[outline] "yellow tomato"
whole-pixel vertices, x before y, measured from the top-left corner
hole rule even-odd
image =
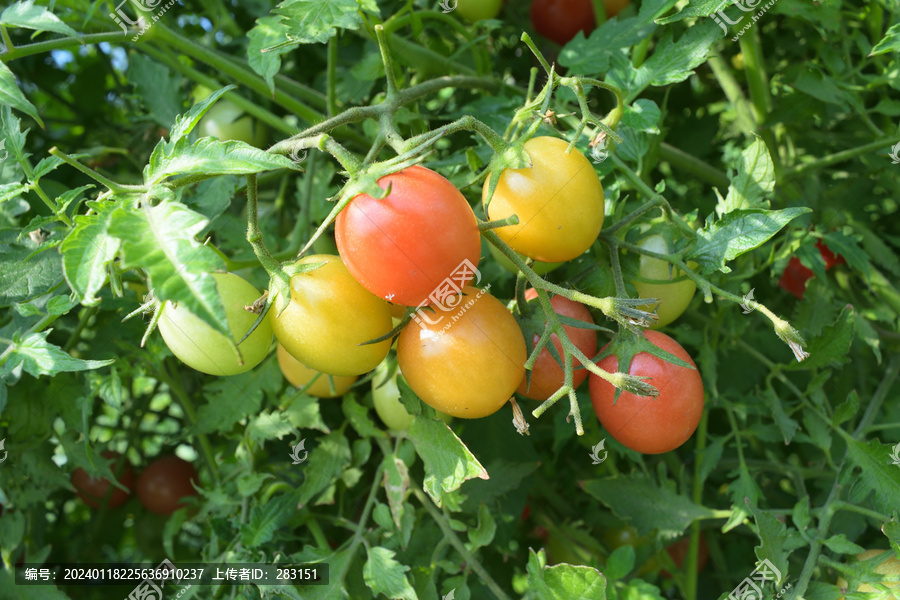
[[[309,368],[289,354],[279,343],[277,349],[277,358],[279,366],[285,378],[294,386],[298,388],[304,388],[315,376],[320,375],[312,384],[303,391],[310,395],[322,398],[331,398],[343,395],[352,385],[356,380],[357,376],[331,376]],[[329,378],[333,380],[334,390],[332,393],[331,384]]]

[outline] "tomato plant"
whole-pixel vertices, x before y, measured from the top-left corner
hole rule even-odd
[[[528,398],[541,401],[546,400],[564,384],[564,372],[563,367],[548,349],[544,348],[537,357],[530,374],[530,378],[523,379],[516,391]],[[549,300],[557,315],[574,319],[593,325],[593,319],[585,306],[560,296],[554,296]],[[597,345],[596,332],[592,329],[586,329],[564,325],[568,337],[585,355],[591,357],[596,353]],[[573,373],[573,385],[577,388],[587,377],[588,371],[580,367]],[[558,337],[554,335],[552,342],[558,358],[563,357],[563,349]],[[537,291],[530,289],[525,292],[525,298],[530,302],[537,298]],[[534,334],[534,345],[540,341],[540,335]]]
[[[657,454],[671,451],[685,443],[696,430],[704,411],[704,389],[702,380],[694,362],[681,345],[665,334],[647,329],[643,334],[652,345],[689,364],[691,368],[674,364],[647,352],[640,352],[632,358],[628,374],[649,378],[660,394],[655,398],[624,392],[616,398],[616,388],[593,373],[590,378],[590,393],[595,412],[606,430],[618,441],[632,450],[649,454]],[[618,359],[613,354],[599,361],[597,365],[610,373],[618,369]]]
[[[504,0],[457,0],[456,12],[463,18],[470,22],[475,22],[479,20],[496,18],[500,11]]]
[[[162,336],[172,353],[190,367],[202,372],[214,375],[232,375],[244,372],[258,365],[268,353],[272,338],[272,328],[265,320],[242,342],[237,346],[240,356],[233,350],[233,344],[240,342],[256,321],[257,315],[243,308],[258,299],[260,294],[249,282],[232,273],[213,273],[219,298],[224,308],[233,341],[231,342],[184,306],[168,302],[162,306],[158,327]]]
[[[426,403],[437,410],[455,417],[471,419],[490,415],[499,410],[510,398],[524,376],[525,342],[518,324],[503,304],[484,290],[466,286],[453,301],[448,311],[435,311],[431,316],[405,328],[398,339],[398,359],[400,368],[413,391]]]
[[[277,349],[277,360],[282,373],[292,386],[303,389],[304,392],[312,396],[323,398],[331,398],[342,396],[353,384],[357,380],[357,376],[330,376],[311,369],[296,359],[283,348],[279,343]]]
[[[183,501],[188,497],[198,495],[194,485],[198,483],[196,470],[190,463],[174,455],[170,455],[157,459],[144,468],[137,480],[136,487],[136,493],[142,505],[152,512],[162,515],[168,516],[178,509],[186,506]]]
[[[88,475],[86,471],[80,467],[75,469],[72,474],[72,484],[76,489],[78,496],[88,505],[94,508],[98,508],[105,503],[108,508],[112,509],[122,505],[127,501],[134,486],[135,475],[133,469],[126,463],[115,480],[130,491],[126,491],[112,484],[108,479]],[[109,451],[103,451],[100,456],[110,460],[112,467],[115,465],[120,456],[117,452]],[[112,485],[112,492],[108,491]],[[106,501],[108,493],[110,498]]]
[[[357,283],[339,257],[327,255],[311,255],[298,260],[297,265],[323,264],[320,268],[291,277],[289,303],[281,298],[270,314],[275,336],[288,353],[308,367],[327,374],[345,376],[359,375],[375,368],[387,354],[391,341],[360,345],[389,333],[391,329],[391,317],[388,303],[371,294]]]
[[[876,580],[876,585],[880,584],[886,588],[891,589],[900,587],[900,580],[897,579],[900,574],[900,562],[895,556],[889,555],[885,558],[880,558],[889,550],[879,549],[870,549],[858,554],[854,557],[857,562],[868,561],[872,570],[866,572],[876,575],[883,575],[892,576],[892,578],[878,583],[876,578],[869,577]],[[837,581],[837,586],[845,590],[850,591],[875,593],[883,591],[871,583],[862,583],[853,590],[848,589],[849,582],[843,577],[839,577]]]
[[[597,238],[603,224],[605,203],[602,185],[591,162],[579,151],[573,147],[567,154],[568,143],[562,139],[550,137],[535,137],[523,145],[533,165],[529,168],[505,170],[500,176],[495,192],[489,200],[489,178],[485,183],[482,196],[486,213],[491,220],[502,220],[514,215],[518,216],[518,224],[501,227],[496,230],[499,237],[518,253],[543,262],[557,262],[571,260],[585,252]]]
[[[640,258],[639,277],[632,281],[641,298],[659,298],[659,304],[644,307],[648,310],[656,310],[658,320],[652,328],[663,327],[675,321],[688,307],[696,290],[696,284],[680,270],[673,268],[663,260],[643,254]],[[643,249],[662,254],[668,254],[670,250],[663,236],[657,234],[646,237],[638,243]],[[696,263],[688,264],[688,267],[696,267]]]
[[[378,185],[391,192],[380,200],[364,194],[355,197],[336,219],[336,240],[340,256],[358,282],[370,292],[393,303],[410,306],[431,303],[430,295],[466,261],[474,268],[478,265],[481,245],[476,219],[464,197],[447,179],[428,169],[416,165],[379,179]],[[472,278],[471,272],[458,283],[463,284]]]

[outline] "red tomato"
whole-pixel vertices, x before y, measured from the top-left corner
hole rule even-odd
[[[77,491],[77,495],[89,506],[97,509],[102,505],[111,484],[109,480],[104,478],[96,478],[89,476],[85,470],[79,467],[73,471],[72,482]],[[117,487],[113,487],[113,491],[109,498],[108,509],[116,508],[124,503],[130,497],[130,491],[126,492]],[[126,462],[123,473],[116,480],[129,489],[133,490],[135,475],[134,471]],[[113,451],[104,451],[100,455],[111,461],[111,467],[115,467],[120,455]]]
[[[778,282],[778,286],[794,295],[799,299],[803,299],[805,292],[807,281],[815,275],[812,270],[804,266],[798,257],[792,257]]]
[[[464,196],[444,177],[424,167],[415,165],[381,178],[378,183],[384,190],[391,186],[391,193],[381,201],[360,193],[336,218],[336,242],[340,256],[355,279],[373,294],[395,304],[418,306],[423,303],[431,304],[430,294],[467,260],[473,269],[478,265],[481,247],[480,235],[474,214]],[[460,289],[472,278],[471,268],[468,276],[453,278]]]
[[[198,495],[191,482],[197,482],[197,472],[191,464],[176,456],[165,456],[151,463],[140,475],[137,482],[137,493],[140,501],[144,507],[155,513],[168,516],[183,506],[182,500],[189,496]]]
[[[590,395],[597,416],[604,428],[617,440],[630,449],[647,454],[659,454],[675,449],[687,441],[696,429],[703,413],[704,389],[698,370],[679,366],[642,351],[633,357],[628,371],[631,376],[649,377],[649,383],[659,390],[658,398],[639,396],[623,391],[616,401],[614,386],[594,374],[590,376]],[[694,362],[681,345],[667,335],[657,331],[646,330],[642,333],[655,346],[694,366]],[[617,372],[619,359],[612,355],[598,361],[598,366],[609,372]]]
[[[538,33],[561,45],[565,44],[577,35],[578,31],[583,31],[586,37],[596,27],[596,20],[592,0],[534,0],[531,6],[530,13],[532,24]]]
[[[816,244],[825,263],[826,270],[838,264],[842,264],[846,262],[842,256],[836,255],[826,246],[822,240],[818,240]]]
[[[529,383],[524,377],[516,392],[530,399],[541,401],[546,400],[564,384],[564,370],[556,361],[547,348],[541,351],[533,366]],[[580,320],[590,324],[594,323],[589,311],[585,306],[561,296],[554,296],[549,300],[556,314]],[[596,354],[597,344],[596,331],[564,325],[564,330],[571,341],[589,358]],[[576,389],[587,377],[588,373],[577,361],[573,361],[573,385]],[[552,334],[551,339],[559,357],[563,359],[563,348],[556,334]],[[537,297],[537,293],[533,288],[525,292],[525,299],[531,301]],[[533,342],[536,346],[541,336],[535,333]]]
[[[665,550],[669,554],[676,566],[680,569],[686,559],[689,550],[691,539],[689,536],[669,545]],[[699,538],[697,568],[698,572],[702,570],[708,562],[709,554],[709,547],[705,535],[701,532]],[[659,573],[664,577],[671,577],[671,575],[667,570],[663,569]]]

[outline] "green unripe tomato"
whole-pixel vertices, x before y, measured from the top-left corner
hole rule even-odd
[[[487,243],[488,247],[493,258],[508,271],[514,274],[518,273],[518,269],[512,261],[508,258],[498,249],[493,244]],[[531,267],[537,275],[542,275],[554,270],[563,264],[562,262],[555,262],[551,263],[547,262],[535,261]],[[526,262],[527,258],[520,254],[520,258]]]
[[[397,378],[400,369],[395,369],[393,373],[389,378],[390,364],[386,361],[380,364],[372,380],[372,391],[375,410],[382,422],[392,431],[406,431],[410,426],[414,418],[413,415],[409,414],[400,399],[400,392],[397,382]],[[436,411],[439,418],[449,424],[452,420],[452,416]]]
[[[502,4],[502,0],[458,0],[456,11],[461,17],[470,22],[475,22],[479,20],[495,18],[499,14]]]
[[[259,124],[241,108],[226,98],[220,98],[205,114],[197,125],[196,130],[200,137],[210,136],[224,142],[233,140],[241,141],[256,147],[263,147],[266,143],[266,134],[263,126]],[[203,86],[198,86],[192,95],[195,103],[204,99],[212,92]]]
[[[656,308],[659,321],[650,328],[657,329],[673,322],[688,308],[696,290],[696,284],[685,276],[681,270],[674,268],[670,269],[670,264],[663,260],[641,254],[640,261],[639,280],[633,281],[640,298],[658,298],[661,302],[656,305],[645,305],[637,308],[650,311]],[[641,248],[662,254],[668,254],[669,250],[663,236],[656,234],[645,238],[638,243]],[[697,264],[691,261],[687,265],[693,269]]]
[[[158,325],[162,337],[173,354],[188,366],[204,373],[221,376],[235,375],[250,370],[261,362],[268,353],[272,339],[272,329],[268,319],[263,320],[253,333],[239,347],[243,360],[242,364],[225,336],[214,329],[199,317],[190,312],[183,306],[177,306],[167,301],[163,306]],[[260,297],[258,290],[247,281],[232,273],[212,273],[224,310],[234,343],[239,342],[257,319],[257,314],[246,311],[243,307],[252,303]]]

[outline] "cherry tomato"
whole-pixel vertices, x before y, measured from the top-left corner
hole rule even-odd
[[[900,589],[900,581],[897,581],[897,576],[900,576],[900,562],[893,556],[889,556],[888,558],[876,566],[874,570],[875,574],[894,576],[893,581],[884,581],[880,583],[890,589],[895,590]],[[855,556],[857,561],[867,560],[880,555],[888,550],[879,549],[869,549]],[[860,592],[879,592],[873,585],[863,583],[858,586],[855,591]],[[844,588],[848,587],[848,581],[842,577],[838,577],[837,586]]]
[[[137,481],[137,494],[140,501],[145,508],[160,515],[168,516],[185,505],[181,502],[188,497],[198,495],[191,482],[197,483],[197,472],[190,463],[174,455],[170,455],[158,459],[146,467],[140,475]]]
[[[841,255],[835,255],[820,238],[815,244],[819,250],[822,257],[825,262],[825,268],[827,270],[836,265],[845,263],[846,261]]]
[[[494,245],[489,243],[488,247],[491,254],[496,261],[510,273],[517,274],[518,270],[514,263],[498,250]],[[554,270],[563,264],[562,262],[556,262],[552,263],[535,261],[531,267],[539,276],[545,274]],[[528,258],[520,255],[519,255],[524,262]]]
[[[453,277],[459,288],[471,279],[480,257],[480,235],[474,214],[463,195],[444,177],[424,167],[415,165],[381,178],[378,183],[383,189],[391,188],[389,196],[379,200],[365,194],[357,195],[336,219],[336,241],[340,255],[353,277],[372,294],[396,304],[415,306],[433,302],[429,297],[442,282],[458,271],[465,261],[471,263],[467,275]]]
[[[667,547],[666,551],[672,559],[676,567],[680,569],[686,560],[690,546],[691,538],[687,537],[679,540]],[[709,554],[709,548],[705,535],[701,532],[699,537],[697,571],[701,571],[708,562]],[[664,577],[671,577],[671,575],[667,570],[663,569],[659,573]]]
[[[277,344],[277,361],[284,376],[294,387],[303,388],[318,375],[317,379],[312,384],[305,388],[304,392],[312,396],[323,398],[331,398],[341,396],[351,387],[356,380],[356,376],[343,377],[339,376],[330,376],[307,367],[288,353],[281,344]],[[329,377],[333,380],[333,392]]]
[[[474,22],[484,19],[493,19],[499,14],[503,0],[458,0],[456,11],[458,15],[470,22]]]
[[[159,330],[166,344],[175,356],[190,367],[207,374],[223,376],[233,375],[247,371],[259,364],[268,353],[272,338],[272,327],[265,319],[248,338],[238,346],[243,360],[242,365],[225,337],[183,306],[165,302],[158,324]],[[262,295],[252,284],[232,273],[213,273],[234,342],[240,341],[256,320],[258,315],[243,309],[247,305],[251,304]]]
[[[447,311],[422,309],[415,320],[405,327],[398,340],[398,361],[405,378],[414,392],[425,402],[437,410],[460,418],[480,418],[496,412],[507,402],[524,376],[526,350],[524,338],[513,316],[503,304],[484,290],[467,286],[461,295],[445,302],[445,306],[453,306]]]
[[[564,383],[564,370],[546,347],[539,354],[532,369],[529,383],[525,377],[517,388],[518,393],[533,400],[544,401],[554,394]],[[593,319],[585,306],[561,296],[551,296],[550,301],[556,314],[594,324]],[[592,330],[563,325],[569,339],[589,358],[596,354],[597,344],[596,332]],[[576,389],[587,377],[588,372],[577,361],[573,361],[573,385]],[[563,348],[556,334],[552,334],[551,339],[561,360],[563,357]],[[533,301],[537,296],[535,289],[528,289],[525,294],[526,300]],[[536,346],[541,336],[535,333],[533,342]]]
[[[256,123],[252,117],[246,114],[244,110],[226,98],[220,98],[204,115],[195,128],[200,137],[210,136],[224,142],[232,140],[241,141],[256,147],[263,147],[266,143],[266,136],[264,127]],[[193,93],[193,98],[195,102],[205,99],[212,92],[203,86],[198,86]]]
[[[390,364],[386,361],[380,364],[372,380],[372,390],[374,407],[379,417],[388,429],[392,431],[406,431],[412,423],[414,416],[410,414],[400,400],[400,392],[397,382],[397,378],[400,372],[398,367],[389,378]],[[452,420],[452,416],[436,411],[439,418],[449,424]]]
[[[814,271],[803,265],[799,258],[795,256],[791,258],[786,268],[778,282],[778,286],[802,300],[805,294],[807,281],[814,276]],[[822,240],[817,240],[816,245],[819,250],[827,270],[836,265],[841,264],[846,262],[842,256],[836,255],[826,246]]]
[[[527,141],[523,147],[532,161],[532,167],[521,169],[507,169],[501,175],[492,200],[486,210],[489,220],[501,220],[515,214],[519,217],[519,224],[495,228],[496,234],[516,252],[543,262],[559,262],[573,259],[585,252],[597,238],[603,224],[605,203],[603,188],[592,164],[580,151],[574,148],[567,154],[568,143],[562,139],[550,137],[536,137]],[[489,180],[483,186],[483,202],[487,203]]]
[[[74,470],[71,479],[79,497],[90,507],[99,508],[105,499],[111,484],[108,479],[91,477],[85,470],[79,467]],[[108,508],[113,509],[123,504],[130,497],[130,492],[134,487],[135,474],[133,469],[126,463],[117,478],[118,482],[128,488],[129,492],[124,491],[115,486],[108,502]],[[120,456],[119,454],[113,451],[103,451],[100,456],[110,460],[110,466],[114,468]]]
[[[611,18],[617,15],[623,9],[630,4],[630,0],[604,0],[604,7],[607,18]]]
[[[590,396],[597,416],[604,428],[618,441],[630,449],[647,454],[659,454],[675,449],[687,441],[696,429],[702,416],[704,403],[704,387],[698,371],[670,363],[645,352],[633,356],[628,374],[649,378],[648,382],[659,390],[659,397],[644,397],[623,391],[614,403],[615,387],[594,374],[590,374]],[[642,333],[655,346],[694,366],[694,362],[682,346],[670,337],[658,331],[646,330]],[[613,354],[596,363],[607,372],[617,372],[618,360]]]
[[[537,32],[560,45],[564,45],[582,31],[586,37],[596,27],[596,22],[592,0],[534,0],[531,5],[530,14],[532,24]]]
[[[637,546],[641,537],[637,530],[632,526],[626,525],[615,529],[607,530],[603,535],[603,541],[607,548],[611,551],[626,545]]]
[[[676,320],[688,307],[696,290],[696,284],[685,276],[682,271],[671,267],[666,261],[641,254],[639,275],[641,279],[632,281],[641,298],[659,298],[660,304],[642,306],[641,309],[651,311],[656,308],[658,320],[651,328],[656,329],[667,325]],[[667,255],[670,251],[663,236],[656,234],[643,239],[638,244],[640,248]],[[688,267],[695,267],[697,263],[688,263]]]
[[[393,328],[388,303],[371,294],[356,282],[338,256],[328,255],[311,255],[298,260],[299,264],[326,263],[321,267],[310,272],[294,275],[291,280],[291,298],[287,306],[284,298],[278,298],[277,303],[270,312],[272,327],[279,342],[292,356],[308,367],[327,374],[346,376],[359,375],[375,368],[389,352],[391,341],[387,340],[376,344],[359,345],[385,335]]]

